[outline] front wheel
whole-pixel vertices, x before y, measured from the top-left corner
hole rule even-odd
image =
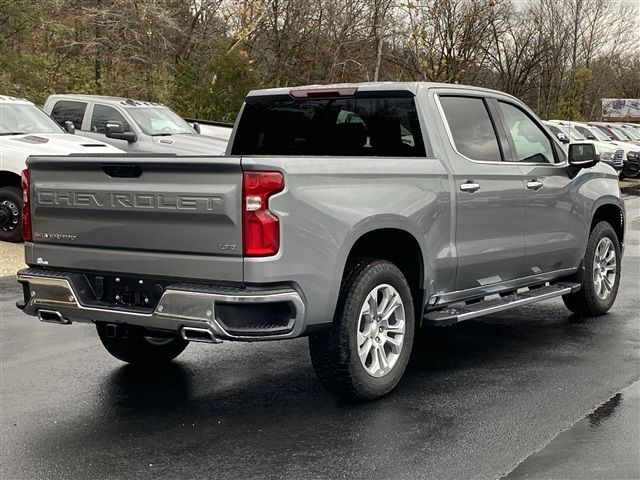
[[[329,331],[311,336],[309,342],[312,364],[322,384],[331,392],[343,398],[359,400],[372,400],[383,396],[395,387],[404,373],[410,356],[414,333],[414,308],[410,288],[402,272],[393,264],[387,261],[369,259],[361,262],[351,269],[344,280],[332,327]]]
[[[584,276],[581,290],[575,293],[563,296],[563,300],[568,309],[577,314],[585,316],[596,316],[604,314],[612,307],[617,295],[620,279],[620,246],[618,238],[612,226],[607,222],[599,222],[590,234],[584,260]]]
[[[103,323],[97,323],[96,326],[99,337],[103,345],[110,354],[121,361],[132,364],[139,365],[165,364],[171,361],[183,352],[189,342],[180,338],[165,338],[144,336],[138,332],[132,331],[128,331],[116,336],[109,336],[107,333],[107,325]]]

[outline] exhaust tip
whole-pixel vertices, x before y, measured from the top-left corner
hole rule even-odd
[[[183,327],[181,331],[181,335],[184,340],[196,342],[211,343],[220,343],[220,340],[216,339],[214,335],[210,330],[205,328],[187,327]]]
[[[63,317],[58,311],[48,310],[44,310],[40,309],[42,310],[38,310],[37,315],[40,321],[49,323],[62,324],[66,325],[71,324],[70,320]]]

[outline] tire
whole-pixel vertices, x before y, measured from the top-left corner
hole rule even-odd
[[[606,313],[614,304],[618,291],[620,279],[620,246],[618,238],[612,226],[607,222],[599,222],[592,231],[589,238],[584,259],[584,273],[582,287],[578,292],[563,296],[563,301],[569,310],[581,316],[598,316]],[[601,256],[612,258],[610,259],[601,259]],[[610,257],[612,251],[614,256]]]
[[[97,322],[96,326],[99,337],[103,345],[110,354],[121,361],[135,365],[143,365],[166,364],[170,362],[184,351],[189,342],[180,338],[164,338],[146,337],[138,333],[129,331],[120,336],[112,337],[107,336],[106,331],[106,324]]]
[[[320,381],[328,391],[345,400],[369,401],[382,397],[395,387],[404,373],[411,353],[415,327],[413,300],[410,288],[402,272],[393,264],[385,260],[367,259],[355,265],[346,275],[343,282],[332,326],[329,331],[309,336],[309,345],[312,364]],[[399,305],[380,322],[372,321],[369,308],[384,315],[395,292]],[[374,306],[368,301],[371,294],[377,299]],[[381,352],[387,362],[386,366],[382,363]],[[363,355],[363,361],[359,355],[359,348]],[[405,333],[400,333],[402,323]],[[390,299],[385,303],[385,296]]]
[[[0,188],[0,215],[0,241],[11,242],[18,242],[22,241],[22,193],[21,188],[10,186]]]

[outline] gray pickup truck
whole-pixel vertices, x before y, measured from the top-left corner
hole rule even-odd
[[[378,398],[393,389],[402,376],[412,350],[415,330],[424,325],[446,325],[562,295],[567,308],[580,315],[601,315],[612,307],[619,285],[625,217],[616,171],[598,161],[592,144],[572,143],[567,154],[538,118],[521,101],[500,92],[473,87],[428,83],[366,83],[362,84],[269,89],[249,93],[231,137],[226,156],[171,157],[148,155],[31,157],[24,175],[26,258],[29,268],[18,273],[25,295],[17,307],[43,321],[64,324],[79,322],[95,323],[101,341],[111,354],[124,362],[159,365],[177,357],[191,340],[203,342],[280,340],[308,336],[312,363],[323,385],[340,396],[364,400]]]
[[[110,144],[126,152],[137,153],[192,155],[220,155],[225,152],[231,129],[218,122],[208,122],[202,126],[196,121],[190,124],[165,105],[159,103],[109,96],[70,94],[58,94],[49,96],[42,109],[70,133],[97,140]]]

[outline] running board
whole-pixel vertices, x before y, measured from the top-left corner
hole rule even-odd
[[[582,285],[577,283],[562,282],[536,288],[531,288],[523,292],[518,292],[488,300],[483,300],[470,304],[461,304],[449,306],[443,309],[427,313],[423,318],[423,325],[448,326],[463,321],[487,315],[518,307],[532,303],[557,297],[578,291]]]

